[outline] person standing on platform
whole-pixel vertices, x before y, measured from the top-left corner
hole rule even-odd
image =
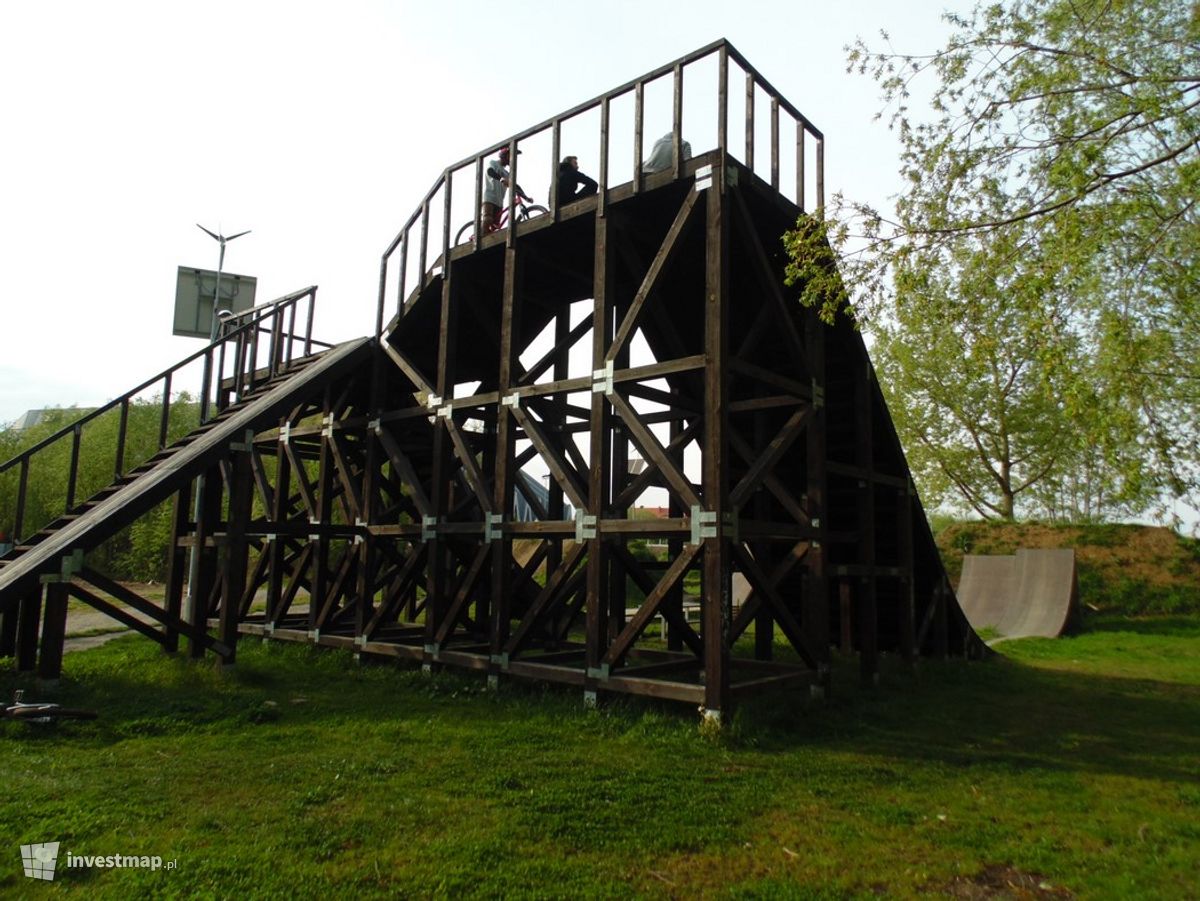
[[[509,146],[500,149],[497,157],[488,163],[484,181],[481,208],[481,224],[484,235],[490,233],[498,228],[499,213],[505,202],[505,193],[510,184],[511,179],[509,170],[510,154]],[[515,195],[531,203],[533,199],[524,193],[519,185],[515,185]]]

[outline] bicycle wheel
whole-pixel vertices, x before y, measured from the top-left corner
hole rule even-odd
[[[459,229],[455,237],[454,244],[456,246],[464,241],[464,235],[473,240],[474,220],[470,220]]]
[[[530,205],[523,208],[523,214],[521,217],[522,221],[542,215],[546,215],[550,212],[546,207],[539,205]]]

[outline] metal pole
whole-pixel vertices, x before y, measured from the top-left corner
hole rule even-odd
[[[234,235],[227,238],[219,231],[215,234],[197,223],[197,227],[219,242],[219,259],[213,303],[210,332],[210,345],[216,342],[219,321],[218,310],[220,295],[220,287],[226,244],[236,238],[248,234],[249,230]],[[186,615],[188,622],[192,622],[196,601],[196,586],[199,569],[199,550],[194,540],[189,555],[186,603]],[[206,477],[202,474],[197,477],[193,509],[193,521],[198,524],[201,516],[201,507]],[[216,374],[216,383],[219,395],[222,374],[219,370]],[[208,390],[211,390],[211,383],[206,387],[205,397],[201,399],[202,409],[205,405]],[[211,350],[207,359],[211,365]]]

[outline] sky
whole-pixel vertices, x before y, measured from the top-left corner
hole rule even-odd
[[[101,404],[201,347],[198,340],[171,336],[176,266],[216,269],[218,246],[195,225],[226,233],[252,231],[228,245],[224,271],[256,276],[260,303],[310,285],[319,286],[314,334],[334,342],[373,330],[380,254],[446,165],[723,36],[825,133],[827,188],[883,205],[898,188],[896,141],[874,117],[881,104],[872,81],[845,72],[845,44],[887,30],[897,48],[931,50],[945,33],[940,12],[970,6],[962,2],[772,2],[656,4],[623,1],[575,5],[527,0],[508,4],[359,0],[332,3],[262,0],[66,2],[0,4],[0,262],[6,283],[0,305],[0,424],[31,408]]]
[[[0,300],[0,425],[31,408],[100,405],[199,349],[202,341],[170,335],[177,266],[216,269],[218,246],[195,225],[226,233],[252,231],[228,245],[224,271],[257,277],[259,303],[311,285],[319,286],[314,336],[332,342],[365,335],[374,327],[380,255],[444,168],[507,137],[724,36],[773,84],[825,134],[827,189],[887,209],[899,188],[897,141],[876,116],[882,106],[874,81],[846,71],[845,47],[859,37],[878,47],[884,31],[895,49],[919,54],[939,47],[947,33],[943,11],[967,12],[974,0],[887,0],[649,3],[627,0],[590,4],[519,0],[507,4],[418,0],[203,0],[61,0],[55,3],[0,3],[0,268],[6,281]],[[1195,528],[1197,511],[1178,509]]]

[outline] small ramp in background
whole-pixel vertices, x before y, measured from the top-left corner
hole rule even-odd
[[[992,629],[1004,638],[1056,637],[1071,629],[1077,617],[1079,602],[1074,550],[1069,549],[1019,549],[1015,555],[969,555],[965,557],[957,595],[964,611],[974,629]]]

